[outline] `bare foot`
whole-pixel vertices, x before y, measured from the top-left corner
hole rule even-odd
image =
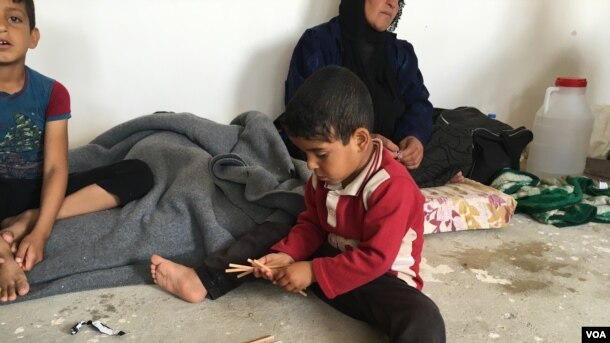
[[[32,228],[35,224],[38,217],[39,210],[32,209],[31,210],[27,210],[18,215],[4,219],[0,225],[0,236],[11,246],[11,250],[15,250],[17,245],[21,240]]]
[[[5,261],[0,264],[0,302],[14,301],[17,297],[26,295],[29,291],[29,285],[25,273],[14,260],[12,257],[1,258]]]
[[[463,182],[465,178],[464,177],[462,173],[462,171],[458,171],[449,181],[449,183],[458,183]]]
[[[194,269],[178,264],[157,255],[151,255],[151,274],[155,283],[165,290],[189,302],[194,303],[203,301],[208,292],[194,270]]]

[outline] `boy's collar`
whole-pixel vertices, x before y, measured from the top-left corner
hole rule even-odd
[[[18,97],[19,96],[23,93],[24,93],[27,88],[29,85],[30,72],[30,68],[26,66],[25,65],[24,74],[25,74],[24,78],[24,82],[22,87],[21,90],[9,95],[9,97],[14,98]]]
[[[22,86],[20,90],[14,93],[10,93],[2,91],[0,91],[0,97],[4,97],[15,98],[22,94],[27,88],[28,86],[30,75],[30,69],[28,66],[24,66],[24,81]]]
[[[342,195],[357,196],[370,177],[380,168],[383,154],[383,145],[380,139],[372,139],[373,151],[368,163],[353,181],[351,182],[345,187],[340,184],[331,184],[325,183],[325,187],[330,190],[336,191]]]

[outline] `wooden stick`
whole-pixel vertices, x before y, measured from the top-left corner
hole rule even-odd
[[[274,336],[270,335],[250,342],[248,343],[267,343],[272,342],[270,341],[274,339]]]
[[[250,269],[252,268],[252,266],[237,264],[231,263],[230,262],[229,267],[235,268]]]
[[[248,275],[252,273],[252,270],[248,270],[250,271],[245,271],[237,275],[237,278],[240,278]]]
[[[225,272],[228,273],[232,273],[248,271],[252,271],[252,268],[248,269],[236,268],[228,268],[230,269],[225,269]]]
[[[307,296],[307,292],[306,294],[305,292],[301,290],[300,292],[299,290],[299,294],[300,294],[306,297]]]
[[[263,264],[255,260],[249,258],[247,261],[254,265],[255,265],[266,270],[267,271],[271,272],[271,269]]]
[[[273,269],[277,269],[286,267],[290,265],[291,264],[286,264],[282,265],[266,265],[268,268]]]

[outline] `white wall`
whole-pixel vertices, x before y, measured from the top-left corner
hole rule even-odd
[[[104,130],[127,120],[159,110],[186,111],[224,123],[245,110],[256,109],[275,117],[283,110],[283,86],[292,49],[305,28],[326,21],[337,13],[339,0],[37,0],[37,18],[42,37],[40,44],[28,57],[28,65],[64,83],[71,91],[73,116],[70,122],[71,147],[84,144]],[[477,106],[485,112],[496,112],[500,119],[515,125],[531,125],[535,111],[541,103],[545,88],[553,83],[556,76],[586,76],[589,80],[588,94],[591,104],[610,104],[610,0],[408,0],[397,34],[413,43],[434,105],[438,107]]]

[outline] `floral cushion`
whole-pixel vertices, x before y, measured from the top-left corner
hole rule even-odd
[[[466,178],[462,183],[450,184],[438,187],[425,188],[421,190],[426,200],[424,206],[425,217],[424,228],[424,234],[456,231],[481,229],[500,228],[508,225],[516,207],[516,201],[510,196],[490,187]]]

